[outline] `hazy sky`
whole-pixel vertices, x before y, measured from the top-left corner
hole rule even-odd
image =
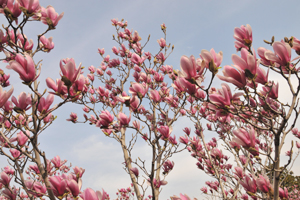
[[[232,64],[231,55],[236,52],[234,46],[233,29],[242,25],[250,24],[253,31],[253,44],[255,49],[261,46],[272,49],[263,43],[263,39],[270,40],[274,34],[276,40],[280,40],[284,37],[294,36],[300,39],[299,14],[300,1],[268,1],[232,0],[224,1],[192,0],[182,1],[176,0],[146,1],[142,0],[98,1],[94,0],[84,1],[75,0],[69,1],[47,0],[40,0],[40,4],[45,7],[49,4],[53,6],[59,14],[64,11],[64,16],[55,30],[47,33],[47,37],[52,36],[55,46],[51,53],[40,53],[35,59],[35,63],[42,59],[42,72],[40,76],[40,92],[46,88],[45,80],[48,76],[54,79],[59,78],[59,60],[65,58],[74,58],[77,65],[81,62],[86,68],[91,65],[99,66],[102,60],[97,52],[97,48],[104,48],[109,55],[112,47],[116,45],[112,40],[112,34],[115,34],[115,29],[111,24],[111,19],[115,18],[128,20],[128,29],[137,30],[144,42],[151,33],[151,39],[147,48],[150,51],[157,51],[159,47],[156,40],[164,36],[159,25],[165,23],[167,27],[167,43],[172,43],[176,47],[166,63],[172,65],[175,69],[179,69],[180,56],[185,55],[198,57],[201,50],[214,48],[216,52],[223,51],[223,59],[222,66]],[[40,137],[40,148],[44,151],[49,159],[59,154],[62,159],[67,159],[74,166],[79,166],[86,169],[83,179],[83,188],[90,187],[96,190],[105,189],[113,199],[118,188],[128,187],[130,183],[129,177],[122,168],[123,156],[119,144],[115,141],[106,137],[98,128],[84,124],[74,124],[66,121],[72,111],[77,113],[80,118],[82,111],[80,106],[73,104],[68,104],[54,113],[59,118]],[[195,166],[196,161],[186,152],[174,156],[175,168],[167,178],[168,184],[164,186],[161,195],[161,199],[166,199],[175,194],[185,193],[203,200],[200,189],[209,178]],[[36,42],[36,35],[41,33],[48,27],[40,22],[31,22],[25,30],[25,34]],[[6,70],[4,71],[11,74],[11,84],[15,86],[15,96],[25,89],[15,72]],[[182,134],[182,124],[193,127],[189,120],[181,119],[173,128],[177,138]],[[150,157],[150,149],[141,143],[136,145],[136,152],[143,152],[145,158]],[[279,95],[284,97],[280,99],[287,103],[289,99],[285,89],[281,86]],[[5,159],[0,158],[0,167],[4,167],[6,163]],[[1,24],[7,22],[1,15],[0,20]],[[295,168],[296,175],[300,175],[300,170]],[[213,135],[209,133],[205,136],[209,139]],[[0,68],[4,68],[6,64],[0,63]],[[283,149],[289,150],[288,146]],[[56,102],[60,101],[56,97]]]

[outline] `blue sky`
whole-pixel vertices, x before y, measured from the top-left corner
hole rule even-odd
[[[47,37],[52,36],[55,46],[51,53],[41,53],[35,58],[35,62],[43,59],[42,72],[39,79],[41,92],[47,87],[44,80],[48,77],[55,79],[59,77],[59,60],[65,58],[74,58],[77,65],[81,62],[86,68],[91,65],[100,66],[101,59],[97,52],[97,48],[104,48],[109,55],[112,47],[116,45],[112,40],[112,35],[116,32],[110,20],[115,18],[128,20],[129,29],[137,30],[144,42],[151,33],[151,39],[146,49],[154,52],[158,50],[157,40],[164,36],[159,25],[165,23],[167,27],[167,43],[172,43],[175,47],[173,54],[167,59],[167,64],[172,65],[175,69],[179,69],[179,60],[182,55],[193,55],[198,58],[201,50],[214,48],[216,52],[223,51],[223,59],[222,66],[232,64],[231,55],[236,52],[234,46],[233,29],[242,25],[250,24],[253,31],[253,44],[255,49],[261,46],[272,49],[263,43],[264,39],[269,40],[274,35],[276,40],[280,40],[285,36],[294,36],[300,39],[300,28],[298,24],[300,3],[296,1],[262,1],[238,0],[219,1],[189,0],[184,2],[179,0],[149,1],[138,0],[112,1],[98,1],[94,0],[84,1],[75,0],[69,1],[40,0],[40,4],[45,7],[50,4],[55,8],[58,13],[64,12],[64,16],[55,30],[47,33]],[[104,136],[101,131],[93,126],[70,123],[66,121],[71,111],[76,111],[80,117],[82,112],[80,107],[70,103],[54,113],[59,118],[40,137],[40,146],[47,154],[49,158],[59,155],[64,159],[68,159],[74,166],[79,166],[86,169],[83,179],[83,188],[90,187],[96,190],[103,188],[114,198],[117,188],[126,187],[130,184],[129,178],[122,168],[123,159],[121,149],[117,142]],[[211,180],[205,174],[196,168],[196,161],[190,157],[189,152],[174,156],[175,166],[174,171],[167,177],[168,185],[164,186],[161,195],[161,199],[166,199],[174,194],[185,193],[202,200],[200,189],[204,185],[206,180]],[[28,23],[25,33],[36,42],[36,35],[47,29],[45,24],[37,22]],[[6,70],[6,72],[11,74],[11,82],[15,87],[15,96],[25,89],[15,72]],[[182,124],[189,124],[188,120],[182,119],[173,128],[178,137],[182,133]],[[145,158],[149,157],[149,149],[141,144],[137,144],[137,152],[143,152]],[[285,93],[284,89],[280,89],[280,94],[285,98],[281,99],[288,102],[289,98]],[[4,167],[6,162],[4,158],[0,158],[0,167]],[[1,15],[0,20],[1,24],[6,22]],[[294,169],[296,175],[300,175],[300,170]],[[0,68],[4,68],[6,64],[0,63]],[[208,133],[207,138],[212,137],[212,133]]]

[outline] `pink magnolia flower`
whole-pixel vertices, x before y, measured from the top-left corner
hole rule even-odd
[[[238,176],[237,177],[240,179],[243,179],[244,175],[243,169],[239,167],[236,167],[234,168],[235,170],[234,174]]]
[[[178,144],[176,140],[176,135],[172,135],[174,136],[169,136],[168,141],[169,139],[169,142],[173,145],[177,145]]]
[[[55,80],[57,81],[55,83],[54,80],[50,78],[47,78],[46,81],[47,86],[53,90],[55,91],[55,93],[51,92],[49,93],[59,95],[63,95],[67,94],[67,88],[63,81],[59,79]]]
[[[189,141],[189,139],[186,135],[184,136],[180,136],[179,138],[179,142],[180,142],[187,145]]]
[[[137,178],[139,175],[139,170],[135,167],[133,167],[130,169],[131,173],[132,171]]]
[[[40,37],[40,42],[41,42],[39,46],[40,46],[40,49],[41,47],[44,51],[49,53],[54,47],[54,43],[52,41],[53,38],[51,37],[47,39],[44,35]]]
[[[279,84],[277,83],[276,85],[275,83],[270,81],[268,85],[269,86],[264,86],[262,87],[263,91],[261,91],[261,93],[263,96],[267,96],[273,99],[277,99],[278,97]]]
[[[207,190],[208,192],[207,187],[202,187],[200,190],[205,194],[207,194]]]
[[[20,15],[22,11],[21,11],[19,2],[16,1],[14,4],[14,0],[7,0],[6,4],[6,9],[7,7],[10,12],[11,16],[13,20],[16,20],[17,25],[18,23],[18,18]],[[5,8],[3,9],[0,8],[0,13],[5,13],[4,10]]]
[[[13,90],[13,86],[8,92],[4,91],[3,90],[1,85],[0,87],[0,108],[5,105],[9,98],[12,94],[14,89]]]
[[[272,62],[268,59],[265,57],[265,52],[270,52],[266,54],[273,53],[272,51],[267,49],[263,47],[259,47],[257,50],[258,54],[259,55],[261,59],[261,63],[266,66],[270,66],[275,62]]]
[[[256,182],[259,189],[264,193],[271,193],[269,192],[273,193],[273,186],[272,186],[268,177],[264,175],[263,177],[263,175],[259,175],[259,178],[256,179]]]
[[[182,77],[191,82],[195,84],[197,82],[199,85],[202,81],[202,78],[199,78],[203,75],[197,73],[197,68],[199,67],[196,62],[195,58],[192,54],[190,57],[184,56],[182,56],[180,60],[180,64],[181,72],[180,70],[178,74],[180,78],[181,77]]]
[[[235,46],[237,50],[241,50],[241,48],[246,48],[248,50],[251,45],[253,40],[252,35],[252,29],[250,25],[248,24],[245,26],[243,25],[239,28],[236,27],[234,30],[234,35],[233,37],[238,41],[235,41]]]
[[[1,182],[4,186],[8,186],[11,180],[11,178],[7,173],[3,172],[1,172],[0,176],[1,180],[0,178],[0,184]]]
[[[54,8],[50,5],[46,7],[46,9],[42,7],[41,12],[41,20],[44,24],[48,25],[52,28],[55,28],[58,23],[62,18],[64,14],[65,13],[61,13],[59,16],[58,13],[56,13]]]
[[[101,114],[99,115],[100,119],[99,122],[102,126],[107,127],[113,122],[114,116],[109,113],[109,111],[105,110],[106,111],[101,111]]]
[[[286,187],[283,188],[285,189],[279,188],[279,196],[282,200],[284,198],[288,199],[288,195],[289,197],[288,192],[288,191]]]
[[[296,146],[299,150],[300,148],[300,144],[297,140],[296,142]]]
[[[231,94],[231,90],[229,86],[227,84],[223,83],[222,84],[222,89],[218,89],[218,91],[211,94],[209,96],[210,101],[214,104],[208,104],[209,108],[210,108],[217,111],[216,116],[220,117],[224,116],[224,110],[220,109],[223,108],[230,108],[231,104],[231,101],[237,101],[239,100],[239,96],[240,96],[244,93],[237,93],[233,95]],[[225,115],[227,115],[226,113]]]
[[[118,119],[120,123],[121,126],[127,126],[129,123],[131,119],[131,113],[129,117],[126,117],[128,116],[123,113],[121,111],[118,115]]]
[[[171,126],[169,129],[169,126],[159,126],[161,127],[157,128],[157,131],[162,135],[161,138],[162,139],[164,140],[169,138],[170,135],[173,129],[172,128]]]
[[[73,169],[74,170],[74,174],[75,174],[77,178],[81,178],[83,174],[85,171],[85,169],[77,167],[76,165]]]
[[[70,86],[79,78],[81,70],[81,64],[76,68],[75,62],[73,58],[70,59],[61,60],[60,63],[60,68],[62,73],[61,76],[67,78],[67,81],[65,83],[70,81],[71,82],[66,84],[71,84],[66,86]],[[65,65],[63,64],[64,62],[65,64]]]
[[[17,137],[18,145],[20,146],[24,146],[28,140],[29,136],[30,136],[30,132],[27,130],[26,129],[26,134],[24,134],[21,130],[18,134],[17,132]]]
[[[25,111],[29,109],[30,107],[31,109],[31,97],[29,93],[27,96],[25,92],[23,92],[18,96],[18,100],[13,96],[11,99],[13,103],[14,103],[16,107],[20,108],[20,109]]]
[[[77,183],[74,179],[69,179],[71,180],[67,180],[67,184],[68,188],[72,194],[74,196],[72,197],[77,197],[79,195],[81,186],[81,183]]]
[[[246,86],[247,82],[246,80],[245,73],[242,71],[234,68],[234,67],[227,65],[225,67],[224,65],[224,70],[222,71],[224,76],[218,75],[217,76],[219,79],[233,84],[237,86],[238,88],[242,88]]]
[[[131,57],[131,62],[133,62],[133,63],[138,65],[141,66],[146,59],[146,57],[142,56],[144,57],[141,57],[135,53],[133,53]]]
[[[47,189],[45,185],[31,179],[29,180],[25,180],[25,185],[27,188],[29,193],[33,195],[38,197],[42,197],[44,193],[45,195],[47,191]]]
[[[171,199],[172,200],[191,200],[191,199],[188,195],[184,194],[184,195],[180,193],[180,197],[173,195],[175,196],[170,197]],[[197,200],[195,197],[193,200]]]
[[[14,158],[18,158],[21,154],[21,152],[16,149],[11,149],[9,150],[11,154]]]
[[[272,46],[273,46],[274,53],[270,51],[266,51],[264,57],[265,55],[265,58],[275,63],[279,66],[283,66],[284,67],[288,65],[286,64],[290,64],[291,58],[291,49],[290,45],[284,42],[280,42],[276,41],[277,42],[274,42]]]
[[[300,40],[295,37],[293,37],[293,47],[292,47],[296,52],[299,56],[300,54]]]
[[[51,158],[51,162],[54,164],[55,168],[59,168],[58,169],[67,162],[65,161],[67,160],[61,161],[60,156],[55,156],[52,160]]]
[[[142,84],[134,82],[132,82],[131,85],[130,89],[129,87],[129,92],[133,95],[138,96],[140,99],[144,97],[148,90],[149,86],[146,84]]]
[[[168,160],[164,162],[163,167],[163,174],[166,174],[170,172],[173,168],[175,163],[172,161]]]
[[[105,53],[105,52],[104,48],[100,49],[101,48],[98,48],[98,52],[100,55],[104,55]]]
[[[77,120],[78,118],[76,113],[71,112],[69,120],[68,118],[67,121],[70,121],[74,123],[78,121]]]
[[[160,176],[158,181],[157,179],[156,181],[156,178],[153,178],[153,181],[154,187],[158,189],[159,188],[161,187],[159,186],[166,185],[168,182],[164,180],[160,180]],[[148,180],[148,184],[151,185],[151,182],[149,178]]]
[[[256,83],[259,83],[265,85],[267,82],[268,84],[269,67],[267,72],[267,74],[263,68],[258,67],[257,70],[257,76],[255,80]]]
[[[16,200],[16,199],[18,193],[18,189],[16,188],[11,189],[13,190],[6,188],[2,191],[3,196],[10,200]]]
[[[88,188],[84,190],[82,194],[80,194],[80,197],[84,200],[105,200],[109,199],[109,195],[103,190],[102,189],[102,194],[100,191],[96,191],[96,192],[90,188]]]
[[[6,166],[5,168],[4,166],[4,172],[7,174],[14,175],[15,171],[14,169],[10,168],[10,166]]]
[[[34,44],[32,39],[28,40],[26,36],[25,35],[25,40],[22,34],[18,34],[18,46],[22,48],[24,48],[25,51],[27,51],[31,52],[32,49]],[[26,38],[26,43],[25,41]]]
[[[243,48],[241,51],[241,57],[235,54],[232,55],[232,60],[235,65],[233,66],[237,69],[244,72],[246,77],[250,79],[253,79],[257,73],[257,69],[259,65],[259,62],[257,62],[255,51],[252,56],[247,50]]]
[[[41,97],[38,103],[38,111],[43,114],[48,112],[49,111],[49,107],[50,107],[54,100],[54,96],[53,94],[49,94],[46,99],[43,97]]]
[[[35,13],[39,11],[41,7],[39,3],[39,0],[18,0],[18,1],[20,4],[20,6],[26,9],[28,14],[30,14]]]
[[[243,186],[246,191],[251,193],[254,194],[257,192],[257,188],[255,179],[250,180],[252,179],[247,175],[245,175],[245,176],[241,181],[240,179],[240,184]]]
[[[203,60],[206,68],[210,69],[210,71],[217,71],[220,66],[223,59],[223,54],[221,50],[218,54],[214,51],[213,47],[210,51],[204,50],[202,50],[200,56]],[[215,68],[210,68],[213,66]]]
[[[35,165],[29,165],[29,169],[34,171],[36,174],[40,174],[40,172],[38,167],[35,163]]]
[[[166,46],[166,42],[164,38],[162,38],[158,40],[157,41],[161,48],[164,48]]]
[[[150,99],[157,103],[160,102],[161,98],[161,97],[158,91],[156,90],[151,90],[149,95]]]
[[[25,83],[29,83],[36,80],[38,77],[40,73],[40,68],[37,76],[36,74],[35,65],[33,60],[32,57],[27,54],[25,54],[25,58],[22,54],[17,54],[15,58],[15,60],[10,61],[8,66],[7,67],[8,69],[12,69],[17,72],[20,76],[20,79],[24,81]]]
[[[251,153],[254,155],[258,155],[259,154],[257,150],[259,149],[256,146],[256,131],[252,128],[254,127],[250,126],[250,130],[247,130],[243,128],[240,128],[236,130],[233,130],[233,133],[236,137],[233,138],[232,141],[235,142],[240,145],[247,149]]]
[[[66,191],[67,193],[67,185],[66,180],[65,180],[60,176],[51,176],[53,177],[49,177],[49,180],[51,184],[53,192],[56,197],[61,196],[63,196]]]
[[[178,91],[180,89],[181,89],[191,95],[195,95],[196,96],[195,94],[198,92],[199,88],[196,84],[190,82],[184,78],[183,77],[179,77],[175,80],[179,82],[174,83],[177,84],[172,87],[176,86]],[[177,87],[178,85],[179,84],[182,86]]]

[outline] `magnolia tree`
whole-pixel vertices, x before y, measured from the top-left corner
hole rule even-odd
[[[214,199],[297,199],[300,193],[296,186],[288,188],[280,186],[298,154],[293,157],[293,142],[287,147],[292,150],[285,152],[288,159],[287,163],[280,162],[283,145],[289,133],[300,139],[300,132],[295,127],[299,113],[298,96],[300,89],[297,65],[300,57],[292,58],[292,52],[300,53],[300,41],[294,37],[286,38],[281,41],[264,41],[274,49],[268,50],[262,47],[257,48],[258,58],[252,46],[252,31],[249,25],[234,29],[235,46],[240,55],[232,55],[233,66],[223,66],[223,75],[218,74],[223,57],[222,52],[202,50],[199,58],[182,56],[180,60],[180,71],[165,63],[174,47],[166,43],[166,26],[162,23],[163,38],[157,40],[159,47],[156,53],[143,50],[151,36],[143,43],[137,31],[128,30],[126,21],[111,20],[117,34],[112,37],[117,45],[112,48],[113,59],[102,49],[97,49],[103,61],[99,67],[90,66],[86,75],[81,65],[77,66],[73,58],[61,59],[56,81],[50,78],[44,79],[39,76],[41,69],[40,61],[35,61],[34,56],[41,52],[49,52],[55,47],[51,37],[47,38],[47,33],[55,29],[63,14],[57,14],[52,6],[41,7],[38,0],[0,0],[0,11],[9,22],[0,31],[0,52],[3,52],[1,60],[7,63],[7,68],[15,71],[24,85],[30,89],[29,93],[23,92],[17,96],[13,96],[13,86],[5,92],[3,88],[10,87],[9,75],[1,69],[0,78],[0,119],[1,123],[0,140],[0,153],[8,159],[9,165],[3,168],[0,177],[0,199],[36,199],[40,198],[102,200],[109,199],[109,195],[104,191],[95,191],[90,188],[82,189],[82,177],[85,170],[78,167],[73,168],[58,156],[50,159],[39,144],[39,135],[57,119],[52,113],[67,103],[75,103],[81,105],[84,113],[80,121],[75,113],[71,113],[69,120],[74,123],[83,122],[95,126],[103,135],[116,140],[120,145],[124,158],[124,168],[131,181],[131,187],[119,189],[117,199],[158,199],[163,186],[167,184],[167,176],[174,167],[174,162],[170,160],[173,154],[187,149],[196,160],[198,168],[210,176],[214,180],[206,182],[206,187],[201,188],[203,193]],[[290,104],[280,101],[278,94],[279,83],[269,79],[269,73],[278,75],[286,82],[292,98]],[[37,36],[37,44],[25,36],[24,27],[32,21],[40,21],[45,24],[45,31]],[[183,127],[182,136],[177,140],[171,129],[180,117],[186,117],[195,124],[194,136],[190,127]],[[151,151],[151,159],[147,160],[134,151],[136,142],[144,142]],[[207,130],[216,132],[219,137],[207,142],[204,137],[202,123],[207,123]],[[216,77],[225,82],[218,89],[211,86]],[[190,199],[187,194],[173,197],[171,199]],[[39,82],[46,81],[48,88],[39,88]],[[231,91],[231,86],[238,88],[236,94]],[[52,105],[55,98],[61,102],[56,105]],[[296,146],[300,149],[300,143],[296,142]],[[205,75],[208,83],[204,84]]]

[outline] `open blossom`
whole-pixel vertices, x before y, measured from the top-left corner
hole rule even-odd
[[[259,154],[257,150],[258,150],[256,146],[256,133],[253,127],[251,126],[250,125],[250,130],[247,130],[243,128],[239,128],[239,129],[233,131],[233,133],[236,137],[233,138],[232,141],[235,142],[240,145],[249,150],[249,152],[253,154],[253,155],[257,155]]]
[[[30,53],[32,49],[34,44],[32,39],[28,40],[26,36],[25,35],[25,40],[22,34],[18,34],[17,37],[18,35],[17,39],[18,37],[18,43],[17,43],[19,47],[24,48],[24,50],[28,52],[29,51]],[[25,41],[26,38],[26,43]]]
[[[62,79],[66,86],[70,86],[79,78],[81,70],[81,64],[76,68],[75,62],[73,58],[69,59],[61,60],[60,63],[60,68],[62,73],[61,77],[66,79]],[[65,66],[64,64],[65,62]]]
[[[100,119],[99,122],[102,126],[107,127],[113,122],[114,116],[109,113],[109,111],[105,110],[106,111],[101,111],[101,114],[99,115]]]
[[[253,40],[252,35],[252,29],[250,25],[248,24],[245,26],[243,25],[239,28],[236,27],[234,30],[234,36],[232,37],[238,41],[235,41],[235,46],[237,50],[240,50],[242,48],[246,48],[248,50],[251,45]]]
[[[184,195],[180,193],[180,197],[173,195],[175,196],[170,197],[171,199],[172,200],[192,200],[188,195],[184,194]],[[195,198],[193,198],[193,200],[198,200]]]
[[[245,176],[241,181],[240,179],[240,184],[243,186],[246,191],[251,193],[254,194],[257,192],[257,188],[255,179],[253,179],[251,180],[250,176],[246,175]]]
[[[129,88],[129,92],[133,95],[135,95],[139,97],[139,98],[143,98],[147,92],[149,87],[149,86],[145,84],[142,84],[134,82],[132,84],[131,82],[131,87]]]
[[[262,87],[263,91],[261,91],[261,93],[263,96],[267,96],[273,99],[277,99],[278,97],[279,83],[275,84],[274,82],[269,82],[268,86],[264,86]]]
[[[74,173],[77,178],[81,178],[83,174],[85,171],[85,169],[77,167],[76,165],[73,169],[74,171]]]
[[[4,8],[3,9],[0,2],[0,13],[4,13],[5,15],[9,15],[6,17],[10,17],[12,20],[16,20],[17,25],[18,23],[18,18],[20,15],[22,11],[21,11],[19,2],[17,1],[14,2],[14,0],[7,0],[6,4]],[[8,13],[10,14],[7,14]]]
[[[235,54],[232,55],[232,60],[234,64],[234,67],[239,70],[244,72],[246,77],[250,79],[253,79],[257,73],[257,69],[259,65],[259,62],[257,61],[255,51],[252,56],[247,50],[243,48],[241,51],[241,57]]]
[[[2,86],[0,86],[0,108],[5,105],[9,98],[12,94],[14,89],[13,90],[13,86],[8,92],[4,91],[3,90]]]
[[[283,198],[288,199],[288,195],[289,197],[288,192],[288,191],[286,187],[283,188],[285,189],[279,188],[279,196],[281,199],[285,199]]]
[[[41,49],[42,47],[44,51],[49,53],[54,47],[54,43],[52,41],[53,38],[51,37],[47,39],[44,35],[40,37],[40,43],[41,41],[40,46]]]
[[[224,65],[224,70],[222,71],[224,76],[218,75],[217,76],[219,79],[233,84],[237,86],[238,88],[242,88],[246,86],[247,82],[246,80],[245,73],[242,71],[234,68],[234,67],[227,65],[225,67]]]
[[[295,50],[298,55],[300,55],[300,40],[295,37],[293,39],[293,44],[292,48]]]
[[[48,112],[49,111],[49,107],[50,107],[54,100],[54,96],[53,94],[49,94],[46,99],[43,97],[41,97],[39,102],[38,105],[38,111],[43,114]]]
[[[39,3],[39,0],[18,0],[18,3],[19,1],[21,7],[25,8],[28,14],[31,14],[39,11],[41,7]]]
[[[30,132],[27,130],[26,129],[26,134],[24,134],[21,130],[18,134],[17,132],[17,137],[18,145],[20,146],[24,146],[28,140],[29,136],[30,136]]]
[[[66,163],[66,159],[65,161],[61,161],[60,157],[59,156],[55,156],[52,160],[51,158],[51,161],[54,165],[56,168],[60,168],[62,165]]]
[[[40,182],[32,180],[32,179],[28,180],[25,180],[25,185],[27,188],[28,189],[28,193],[35,195],[35,196],[40,197],[44,195],[42,194],[46,194],[47,190],[46,186],[45,185],[40,183]]]
[[[25,54],[25,58],[22,54],[17,54],[15,58],[15,60],[10,61],[8,66],[7,67],[8,69],[12,69],[17,72],[20,76],[20,79],[24,81],[25,83],[29,83],[37,79],[40,73],[40,69],[38,75],[36,75],[35,65],[33,60],[32,57],[27,54]]]
[[[263,193],[267,193],[272,192],[273,194],[273,187],[270,182],[269,178],[267,176],[259,175],[259,178],[256,179],[256,182],[258,187]]]
[[[65,13],[61,13],[59,16],[58,13],[56,13],[54,8],[50,5],[46,7],[46,9],[42,7],[41,12],[41,21],[45,24],[49,25],[52,28],[54,28],[62,18],[64,14]]]
[[[291,61],[291,48],[289,44],[284,42],[285,41],[279,42],[280,41],[276,41],[272,44],[274,52],[274,53],[271,51],[265,51],[264,55],[266,59],[270,61],[271,62],[275,63],[275,66],[278,67],[282,67],[281,69],[286,73],[288,73],[286,68],[293,68],[294,66],[290,63]]]
[[[173,130],[171,126],[169,129],[169,126],[159,126],[161,127],[157,128],[157,131],[162,135],[161,138],[161,139],[165,140],[163,139],[167,139],[169,138],[172,131]]]
[[[133,62],[133,63],[138,65],[141,66],[146,59],[147,58],[143,56],[141,57],[135,53],[133,53],[131,57],[131,62]]]
[[[162,38],[158,40],[157,41],[161,48],[164,48],[166,46],[166,42],[164,38]]]
[[[51,176],[53,177],[49,177],[49,180],[51,184],[52,188],[52,190],[54,194],[56,197],[64,195],[65,192],[67,192],[67,184],[65,179],[64,179],[60,176]]]
[[[200,56],[203,60],[205,64],[205,67],[209,69],[210,71],[214,73],[217,72],[217,71],[220,66],[223,59],[223,54],[221,50],[218,54],[214,51],[213,47],[210,51],[204,50],[201,51]]]
[[[149,95],[150,99],[151,99],[155,102],[159,102],[161,98],[159,92],[156,90],[151,90]]]
[[[103,190],[102,189],[102,194],[100,191],[96,191],[96,192],[90,188],[88,188],[84,190],[79,196],[84,200],[104,200],[109,199],[109,195]]]
[[[68,118],[67,121],[70,121],[74,123],[78,121],[77,120],[78,118],[76,113],[71,112],[69,120]]]
[[[11,100],[15,105],[17,107],[22,110],[28,110],[31,106],[31,97],[29,93],[27,96],[25,92],[22,92],[18,97],[18,99],[15,99],[17,98],[13,96],[11,99]]]
[[[1,180],[0,178],[0,184],[1,182],[4,186],[8,186],[11,180],[11,178],[7,173],[3,172],[1,172],[0,176]]]
[[[118,120],[119,120],[121,126],[127,126],[129,123],[131,119],[131,113],[129,117],[126,117],[128,116],[123,113],[121,111],[118,116]]]
[[[182,77],[191,82],[194,83],[198,82],[198,84],[202,82],[202,77],[201,79],[202,74],[198,74],[197,72],[197,68],[199,67],[196,62],[195,58],[192,54],[190,57],[184,56],[181,57],[180,61],[180,65],[181,71],[179,71],[179,77]]]
[[[67,88],[63,81],[59,79],[55,80],[57,81],[55,83],[54,80],[50,78],[47,78],[46,81],[47,86],[53,90],[55,91],[55,93],[51,92],[49,93],[59,95],[63,95],[67,94]]]
[[[174,167],[174,163],[175,162],[168,160],[164,162],[163,167],[164,172],[162,173],[166,174],[170,172],[173,168]]]

